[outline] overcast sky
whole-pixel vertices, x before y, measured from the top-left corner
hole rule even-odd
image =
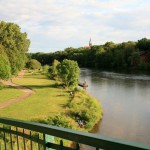
[[[68,47],[80,47],[88,45],[89,40],[91,36],[93,45],[98,45],[103,44],[108,41],[112,41],[117,43],[125,41],[136,41],[144,37],[150,38],[150,0],[0,0],[0,20],[17,23],[21,28],[23,32],[27,32],[28,37],[31,41],[29,52],[52,52],[56,51],[61,50]]]

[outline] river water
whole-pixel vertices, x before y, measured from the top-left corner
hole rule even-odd
[[[93,96],[98,99],[102,107],[104,115],[102,121],[95,128],[93,132],[99,134],[109,137],[129,140],[143,143],[150,144],[150,76],[146,75],[142,75],[126,74],[103,71],[100,71],[83,68],[82,67],[81,72],[80,82],[86,80],[88,84],[88,92]]]

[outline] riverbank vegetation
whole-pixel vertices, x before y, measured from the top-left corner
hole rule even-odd
[[[88,93],[80,89],[76,88],[72,91],[73,95],[70,95],[70,90],[65,88],[63,88],[61,82],[60,85],[57,81],[51,80],[46,76],[41,74],[42,73],[36,72],[34,70],[34,74],[32,74],[30,70],[24,77],[25,78],[19,78],[13,79],[13,82],[30,88],[36,92],[32,95],[23,101],[13,104],[11,106],[4,108],[0,110],[0,116],[19,119],[36,121],[48,124],[56,125],[59,126],[78,130],[85,131],[91,130],[94,125],[102,118],[102,110],[98,101],[94,98],[88,95]],[[82,123],[81,124],[77,121],[82,121]],[[24,108],[22,109],[19,108]]]
[[[28,54],[31,58],[36,59],[42,63],[42,65],[48,64],[51,65],[55,58],[59,61],[61,61],[65,59],[68,59],[77,61],[80,67],[87,67],[101,69],[115,69],[113,70],[122,69],[127,69],[136,70],[134,69],[141,70],[149,70],[150,68],[150,39],[144,38],[134,42],[132,41],[120,43],[117,44],[113,42],[107,42],[103,45],[94,45],[90,47],[86,47],[74,48],[71,47],[67,48],[63,51],[59,51],[52,53],[40,53]]]

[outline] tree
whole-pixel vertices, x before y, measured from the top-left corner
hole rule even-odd
[[[116,45],[116,44],[111,41],[112,42],[106,42],[104,45],[105,52],[106,51],[110,51],[117,46]]]
[[[32,59],[26,63],[26,67],[30,69],[40,69],[41,67],[41,63],[35,59]]]
[[[11,71],[10,64],[9,60],[6,54],[3,46],[1,44],[0,46],[0,79],[9,79],[11,75]]]
[[[11,23],[7,23],[3,21],[1,21],[0,24],[0,44],[5,48],[5,52],[7,55],[8,56],[11,67],[11,74],[15,75],[24,67],[26,59],[26,55],[25,54],[28,50],[30,43],[29,39],[27,39],[27,35],[26,33],[22,33],[20,28],[17,24]]]
[[[142,40],[138,40],[137,44],[137,48],[138,47],[140,51],[150,51],[150,39],[144,38],[140,39]]]
[[[71,86],[77,86],[78,82],[79,74],[80,74],[80,70],[78,65],[76,61],[68,60],[66,59],[62,61],[57,67],[59,76],[61,81],[64,83],[65,87],[67,87],[67,88]]]
[[[43,68],[43,72],[47,74],[50,67],[49,65],[44,65]]]
[[[57,66],[61,63],[59,61],[55,59],[51,67],[50,66],[48,73],[49,71],[49,75],[51,79],[58,80],[59,76],[58,78],[58,71]]]

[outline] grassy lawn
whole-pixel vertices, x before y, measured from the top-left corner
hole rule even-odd
[[[22,101],[15,103],[8,107],[1,109],[0,110],[0,116],[14,118],[18,119],[29,120],[37,118],[43,118],[43,119],[47,116],[51,116],[55,115],[59,113],[65,112],[65,110],[64,106],[68,101],[69,97],[69,93],[64,89],[55,87],[55,81],[50,80],[45,76],[40,74],[32,75],[30,73],[26,73],[24,77],[23,78],[15,79],[12,81],[14,82],[21,85],[26,86],[30,88],[35,91],[35,94],[32,95],[26,99]]]
[[[46,76],[39,73],[37,73],[33,75],[30,73],[26,73],[23,78],[14,79],[13,82],[17,84],[25,86],[35,91],[35,94],[33,94],[29,97],[25,99],[24,100],[13,104],[5,108],[1,109],[0,110],[0,116],[5,117],[14,118],[24,120],[31,120],[43,122],[43,121],[48,124],[65,127],[66,128],[70,128],[80,130],[82,131],[87,130],[87,131],[91,130],[96,123],[102,118],[102,110],[99,103],[96,99],[92,97],[86,92],[82,90],[77,88],[74,92],[73,96],[70,95],[69,91],[68,91],[61,86],[57,84],[56,86],[56,81],[51,80],[47,77]],[[82,128],[77,122],[77,120],[82,120],[83,124]]]
[[[14,88],[10,86],[6,86],[1,90],[0,91],[0,104],[1,104],[9,100],[13,99],[22,95],[24,93],[22,91]]]

